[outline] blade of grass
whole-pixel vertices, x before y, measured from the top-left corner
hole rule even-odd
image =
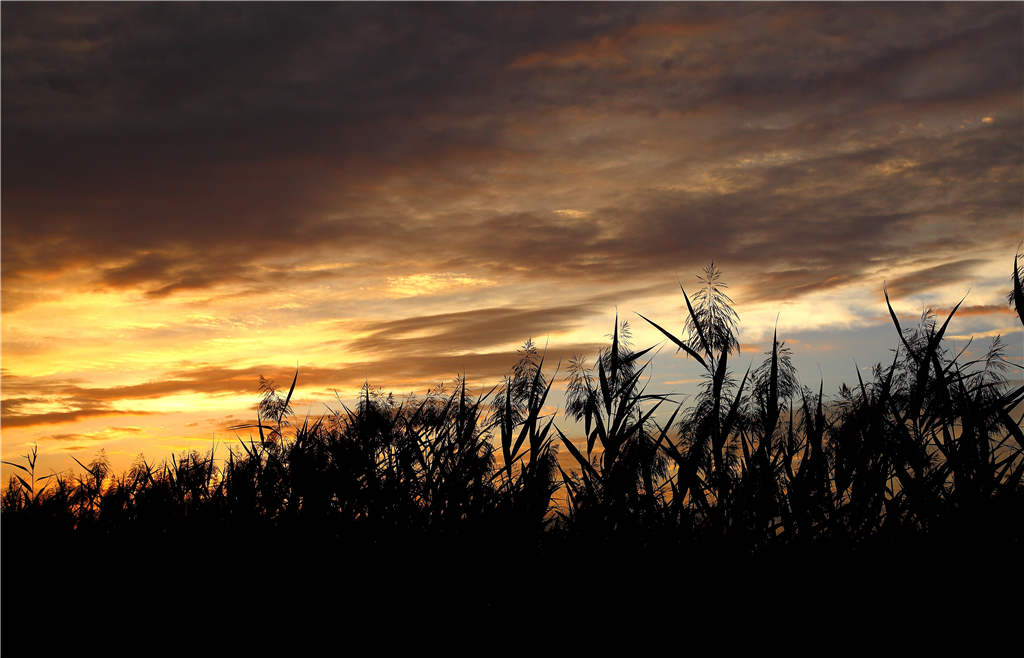
[[[657,329],[681,349],[691,356],[707,370],[709,366],[702,356],[692,349],[681,340],[656,323],[641,314],[636,313],[642,318]]]

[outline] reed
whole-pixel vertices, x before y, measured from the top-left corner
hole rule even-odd
[[[1024,386],[1010,386],[1003,344],[997,339],[985,355],[972,359],[948,349],[942,339],[959,304],[943,319],[928,313],[906,328],[885,296],[897,341],[893,360],[826,401],[821,381],[814,389],[799,385],[790,348],[776,336],[760,363],[742,374],[734,370],[738,319],[718,269],[712,264],[702,273],[694,297],[682,290],[686,314],[680,334],[640,315],[702,369],[703,383],[693,403],[685,407],[670,393],[650,392],[646,379],[653,347],[633,349],[628,323],[615,319],[608,345],[590,365],[580,356],[569,365],[565,414],[584,428],[581,441],[570,440],[547,405],[558,368],[545,370],[545,357],[529,340],[501,385],[474,397],[464,379],[402,402],[366,384],[354,409],[341,405],[323,418],[296,420],[289,405],[300,375],[296,372],[286,395],[263,379],[255,423],[231,429],[257,432],[239,440],[219,466],[212,453],[187,452],[155,467],[142,459],[127,473],[114,476],[101,454],[77,475],[37,475],[35,448],[18,463],[1,499],[5,549],[34,536],[113,540],[140,537],[302,537],[398,550],[410,542],[557,551],[559,546],[625,541],[642,547],[724,548],[744,556],[810,546],[855,548],[903,541],[992,541],[1020,545],[1024,520],[1024,436],[1017,410],[1024,397]],[[1009,299],[1024,320],[1021,269],[1015,259]],[[560,489],[566,505],[553,504]]]

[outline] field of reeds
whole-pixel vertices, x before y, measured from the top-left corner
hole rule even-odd
[[[294,417],[290,404],[300,372],[285,393],[265,381],[254,424],[231,429],[249,434],[219,464],[212,454],[186,453],[156,466],[141,460],[127,473],[112,474],[103,459],[81,464],[79,474],[36,473],[34,451],[19,463],[1,498],[5,605],[38,588],[41,579],[87,593],[91,581],[81,574],[99,574],[115,599],[141,587],[262,601],[272,580],[276,597],[294,596],[289,587],[322,587],[350,611],[401,600],[422,610],[441,595],[484,610],[533,597],[598,597],[627,582],[692,598],[694,586],[748,578],[811,582],[820,576],[851,581],[881,566],[902,578],[1017,555],[1024,547],[1024,440],[1019,413],[1024,387],[1009,384],[1019,366],[1004,359],[999,339],[981,356],[947,350],[942,338],[959,304],[945,318],[926,314],[911,326],[888,306],[894,328],[893,358],[826,401],[822,388],[801,386],[787,346],[777,336],[763,362],[743,373],[729,369],[737,343],[737,317],[714,266],[707,267],[692,297],[683,291],[687,318],[683,328],[643,317],[705,371],[697,399],[686,406],[644,384],[652,348],[634,349],[616,317],[609,345],[590,362],[581,358],[569,363],[565,410],[550,412],[554,369],[529,341],[503,383],[482,395],[470,395],[466,382],[401,401],[366,386],[357,404],[315,419]],[[1024,323],[1022,269],[1015,258],[1009,301]],[[583,430],[575,441],[566,435],[562,418]],[[226,566],[230,578],[212,578],[213,565]]]

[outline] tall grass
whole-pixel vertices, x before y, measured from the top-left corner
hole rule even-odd
[[[82,466],[81,475],[37,475],[35,449],[16,468],[1,500],[5,548],[34,537],[118,538],[127,537],[302,537],[399,550],[411,541],[533,548],[582,543],[630,542],[639,546],[716,547],[751,555],[780,548],[823,545],[851,548],[904,540],[997,541],[1019,546],[1024,526],[1024,440],[1016,410],[1024,397],[1024,387],[1011,387],[1000,340],[979,358],[951,352],[942,340],[959,304],[943,319],[928,313],[907,328],[886,300],[897,338],[893,360],[826,401],[821,381],[814,389],[799,385],[790,348],[776,337],[758,365],[740,374],[734,368],[739,323],[716,266],[705,269],[693,298],[682,290],[686,314],[681,333],[640,316],[702,369],[703,383],[693,403],[685,407],[671,394],[647,390],[651,349],[633,349],[628,323],[615,319],[608,345],[590,365],[581,357],[570,363],[565,414],[583,427],[582,438],[570,440],[546,405],[557,374],[530,341],[501,385],[473,397],[465,381],[402,402],[365,385],[354,409],[342,405],[321,418],[296,421],[289,406],[299,373],[284,396],[263,379],[255,424],[233,428],[250,431],[219,465],[212,454],[186,453],[156,467],[141,459],[129,472],[114,476],[102,457]],[[1024,322],[1021,272],[1015,259],[1010,298]],[[552,503],[560,488],[566,505]]]

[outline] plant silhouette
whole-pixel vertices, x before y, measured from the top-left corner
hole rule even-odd
[[[529,340],[506,378],[487,393],[474,395],[466,378],[401,402],[366,384],[354,408],[341,405],[323,417],[297,422],[289,405],[301,373],[297,371],[286,396],[261,377],[255,424],[232,428],[256,430],[218,462],[213,453],[188,452],[155,467],[141,458],[126,474],[113,475],[103,455],[81,466],[81,475],[37,474],[35,448],[20,462],[4,462],[16,470],[2,496],[5,591],[28,591],[25,561],[66,566],[67,554],[104,564],[123,577],[143,562],[165,565],[204,546],[239,559],[234,571],[254,577],[272,563],[370,596],[393,597],[411,580],[425,579],[425,597],[457,592],[462,601],[485,599],[509,602],[530,594],[516,586],[516,573],[529,573],[530,588],[543,580],[551,562],[575,554],[601,573],[626,569],[640,553],[676,562],[685,559],[826,555],[891,556],[894,547],[942,562],[951,556],[1020,549],[1024,527],[1024,437],[1016,411],[1024,398],[1024,386],[1010,385],[1012,367],[998,338],[981,357],[950,351],[942,341],[959,303],[943,318],[929,312],[906,328],[884,294],[897,339],[892,359],[827,401],[820,380],[813,389],[800,385],[789,346],[777,336],[756,367],[741,374],[731,370],[739,322],[717,266],[706,267],[693,298],[682,290],[685,313],[681,334],[640,316],[701,368],[703,381],[693,404],[685,406],[669,393],[648,391],[651,347],[634,349],[628,323],[615,318],[609,340],[590,367],[581,355],[568,366],[565,416],[583,427],[580,438],[571,440],[548,405],[559,372]],[[1024,323],[1021,267],[1015,257],[1009,300]],[[484,555],[495,587],[478,590]],[[123,560],[125,547],[147,546],[146,556]],[[365,609],[365,599],[346,598],[353,614]],[[728,569],[719,565],[708,578],[723,578]],[[51,578],[72,577],[60,566]]]

